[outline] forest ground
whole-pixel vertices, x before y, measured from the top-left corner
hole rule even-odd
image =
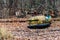
[[[8,20],[12,21],[11,20],[16,22],[1,22],[0,23],[0,27],[5,27],[9,30],[7,31],[11,31],[15,38],[14,40],[60,40],[60,21],[56,21],[52,22],[52,25],[51,23],[50,27],[43,29],[30,29],[26,26],[28,26],[28,22],[19,22],[19,20],[28,20],[25,18],[12,18]],[[0,19],[0,21],[6,21],[8,19]],[[18,21],[16,21],[16,20],[17,20]]]

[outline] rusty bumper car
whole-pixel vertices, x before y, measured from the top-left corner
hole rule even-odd
[[[51,23],[51,16],[49,19],[48,16],[45,16],[45,19],[44,17],[40,18],[42,16],[38,16],[38,19],[36,15],[36,19],[34,16],[33,19],[31,18],[27,21],[29,21],[29,25],[28,28],[42,28],[49,27]]]

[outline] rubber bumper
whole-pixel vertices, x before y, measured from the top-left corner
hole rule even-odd
[[[41,24],[33,25],[29,25],[28,28],[44,28],[49,27],[51,23],[44,23],[46,24]]]

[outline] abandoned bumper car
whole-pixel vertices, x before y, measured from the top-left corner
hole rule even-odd
[[[51,22],[51,16],[47,15],[49,16],[39,15],[41,16],[35,16],[28,19],[29,23],[29,26],[27,27],[32,28],[37,28],[35,27],[40,28],[50,26]]]

